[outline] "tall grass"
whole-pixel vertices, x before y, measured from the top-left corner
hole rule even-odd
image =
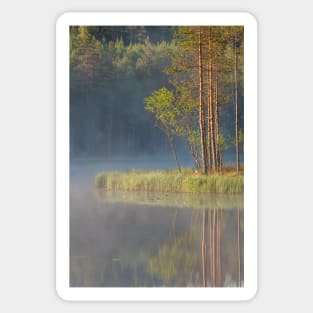
[[[233,193],[242,193],[244,189],[244,179],[242,174],[238,175],[233,172],[228,172],[223,175],[215,174],[210,174],[206,176],[202,175],[196,174],[190,169],[183,169],[181,174],[176,170],[171,169],[169,170],[155,170],[151,171],[137,170],[130,170],[123,172],[110,172],[100,173],[96,176],[95,181],[96,187],[112,191],[117,191],[121,190],[128,191],[179,192],[190,192]]]

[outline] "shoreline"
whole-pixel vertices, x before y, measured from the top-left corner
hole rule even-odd
[[[189,168],[183,168],[180,174],[177,169],[147,170],[136,170],[134,169],[125,171],[113,172],[106,172],[98,173],[95,178],[95,187],[101,189],[109,191],[135,191],[158,192],[169,192],[202,193],[242,194],[244,191],[244,178],[243,171],[238,174],[230,168],[222,174],[214,173],[206,175],[201,175]]]

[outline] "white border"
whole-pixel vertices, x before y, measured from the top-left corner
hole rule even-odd
[[[249,300],[257,294],[257,195],[257,64],[257,23],[254,17],[248,13],[200,12],[187,13],[151,12],[123,12],[105,13],[96,12],[92,13],[65,13],[58,18],[56,26],[56,287],[57,293],[62,299],[76,301],[84,300],[91,301],[219,301]],[[69,287],[69,29],[69,25],[194,25],[244,25],[244,56],[245,70],[244,90],[245,100],[244,122],[245,136],[245,167],[244,182],[245,186],[244,201],[244,288],[192,288],[188,287],[182,288],[75,288]]]

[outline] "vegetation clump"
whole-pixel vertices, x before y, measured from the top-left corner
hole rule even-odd
[[[191,169],[183,168],[180,173],[177,169],[147,170],[130,170],[123,172],[109,172],[99,173],[95,179],[95,186],[110,191],[117,191],[121,190],[126,191],[166,192],[178,192],[201,193],[243,193],[244,189],[244,178],[242,173],[237,174],[236,171],[226,171],[223,175],[215,173],[212,173],[208,175],[201,175]]]

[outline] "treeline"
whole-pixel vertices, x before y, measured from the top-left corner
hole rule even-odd
[[[240,146],[243,142],[243,75],[244,71],[243,60],[243,27],[235,26],[200,26],[196,27],[179,27],[175,34],[174,41],[177,49],[171,57],[171,64],[167,71],[172,88],[163,87],[155,91],[145,99],[147,110],[153,113],[161,130],[165,133],[177,164],[179,171],[181,171],[178,157],[174,145],[173,138],[180,137],[186,144],[193,159],[195,168],[205,174],[212,170],[221,172],[223,163],[222,153],[227,143],[220,122],[221,108],[226,104],[233,103],[233,119],[233,135],[235,147],[237,172],[239,172],[240,161],[239,156]],[[240,101],[242,109],[238,110]]]
[[[143,99],[151,93],[154,88],[169,84],[164,69],[170,65],[169,52],[175,49],[175,44],[161,39],[171,37],[171,29],[163,28],[158,34],[154,28],[130,27],[96,27],[76,26],[70,28],[70,129],[71,157],[83,157],[98,156],[103,157],[126,156],[140,154],[153,154],[168,149],[166,142],[158,129],[152,127],[154,118],[144,109]]]
[[[215,50],[217,29],[212,28],[211,54],[216,50],[216,59],[212,60],[212,101],[213,110],[209,111],[209,88],[207,67],[209,63],[207,28],[201,28],[201,66],[199,67],[199,34],[197,28],[133,26],[129,27],[71,26],[70,31],[70,143],[71,157],[106,157],[144,155],[166,155],[170,152],[169,147],[177,153],[177,160],[188,150],[194,161],[197,168],[202,168],[204,159],[208,168],[215,168],[212,152],[207,152],[207,158],[202,159],[199,123],[199,86],[199,69],[202,71],[202,106],[205,111],[204,116],[207,151],[212,151],[209,135],[209,117],[213,118],[214,136],[220,135],[213,145],[215,151],[235,147],[235,92],[234,85],[233,52],[230,33],[224,36],[223,49]],[[145,109],[144,99],[163,91],[171,95],[166,99],[170,101],[165,123]],[[243,45],[242,40],[238,50],[238,132],[239,142],[243,132],[243,86],[242,82],[243,72]],[[219,125],[216,124],[216,108],[219,108]],[[166,127],[166,137],[161,134]],[[215,87],[216,77],[218,77],[217,89]],[[155,109],[151,103],[151,113]],[[215,160],[220,157],[214,154]]]

